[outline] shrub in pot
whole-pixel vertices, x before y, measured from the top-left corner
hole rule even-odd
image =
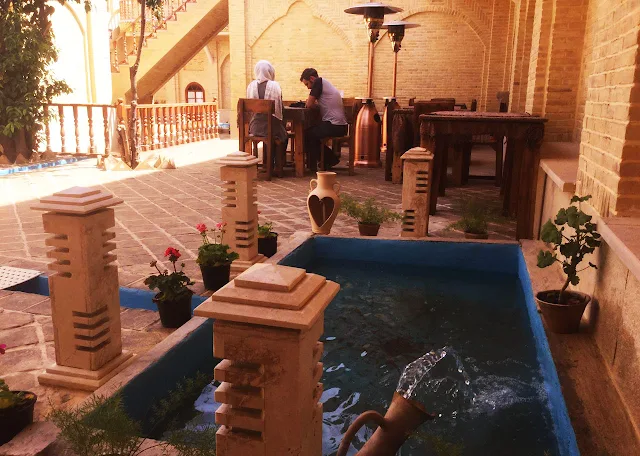
[[[374,197],[367,198],[362,204],[349,195],[344,194],[341,199],[341,211],[345,211],[346,215],[357,220],[360,235],[365,236],[377,236],[381,224],[388,221],[397,220],[401,220],[401,215],[397,213],[376,205]]]
[[[152,261],[150,265],[158,270],[158,274],[153,274],[146,278],[144,283],[152,290],[159,290],[153,299],[158,308],[162,325],[168,328],[176,328],[181,326],[191,318],[191,299],[194,292],[187,287],[194,284],[182,270],[178,271],[175,264],[181,255],[179,250],[169,246],[165,251],[165,255],[173,265],[173,272],[166,269],[162,271],[158,268],[157,261]],[[184,268],[185,264],[181,263],[181,268]]]
[[[37,397],[34,393],[26,391],[12,391],[4,381],[0,378],[0,446],[10,441],[27,426],[33,422],[33,413],[35,404]],[[0,354],[5,355],[6,344],[0,344]]]
[[[596,265],[590,262],[585,267],[578,269],[585,256],[594,252],[601,244],[601,235],[597,232],[595,223],[591,223],[592,216],[585,214],[580,208],[580,203],[590,200],[591,194],[583,197],[573,196],[570,207],[560,209],[554,221],[548,220],[541,229],[541,240],[553,246],[552,251],[539,250],[537,261],[538,267],[545,268],[557,262],[562,265],[562,269],[567,278],[560,290],[547,290],[537,293],[536,299],[547,324],[553,332],[562,333],[570,333],[578,331],[582,315],[591,297],[583,293],[566,289],[570,284],[575,286],[580,282],[579,273],[589,268],[598,269]]]
[[[237,253],[229,250],[229,246],[223,243],[226,222],[221,222],[216,224],[214,229],[209,230],[205,224],[198,224],[196,227],[202,237],[203,244],[199,247],[196,261],[199,265],[201,270],[205,288],[209,290],[216,291],[229,282],[231,263],[240,257]],[[212,233],[209,238],[208,232]]]
[[[488,239],[487,223],[489,216],[488,211],[486,206],[482,204],[476,199],[472,198],[464,201],[461,206],[461,218],[449,226],[449,227],[463,231],[464,235],[466,239]]]
[[[272,257],[277,251],[278,233],[272,231],[273,226],[272,222],[268,222],[263,225],[258,224],[258,253],[263,255],[267,257]],[[258,213],[260,214],[260,210]]]

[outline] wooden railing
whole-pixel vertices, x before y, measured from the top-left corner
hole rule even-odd
[[[211,139],[218,137],[218,115],[216,102],[204,103],[151,104],[144,104],[138,105],[137,112],[138,119],[137,126],[137,133],[140,139],[140,151],[154,150],[182,144]],[[118,107],[118,120],[120,125],[128,125],[131,109],[130,105],[125,105],[121,103]]]
[[[116,119],[114,105],[98,104],[51,104],[44,107],[46,117],[50,119],[45,125],[45,141],[40,147],[41,151],[60,153],[70,153],[90,155],[110,154]]]
[[[186,9],[188,3],[195,3],[196,0],[164,0],[162,7],[157,13],[147,8],[146,13],[145,37],[140,43],[140,5],[138,0],[120,0],[119,27],[112,38],[110,45],[110,54],[112,71],[118,71],[121,64],[128,64],[129,57],[136,55],[139,47],[145,45],[147,39],[156,36],[158,30],[166,29],[167,21],[177,20],[177,13]]]

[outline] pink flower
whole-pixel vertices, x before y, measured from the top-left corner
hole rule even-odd
[[[0,344],[0,354],[4,355],[5,353],[6,348],[6,344]]]
[[[260,214],[261,214],[261,212],[259,209],[257,213]]]
[[[216,228],[219,229],[220,229],[224,226],[222,222],[220,222],[216,224]]]
[[[196,229],[201,233],[199,234],[203,234],[207,231],[207,227],[204,223],[200,223],[196,225]]]
[[[165,252],[164,255],[166,257],[170,257],[170,261],[175,261],[182,256],[178,249],[176,249],[172,247],[168,247]],[[172,260],[171,257],[175,257],[175,260]]]

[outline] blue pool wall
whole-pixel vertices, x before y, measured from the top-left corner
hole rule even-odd
[[[541,368],[550,412],[558,445],[558,451],[561,456],[580,456],[575,435],[561,390],[560,384],[541,319],[538,313],[524,256],[518,243],[486,243],[395,240],[348,238],[315,237],[307,240],[278,263],[284,265],[305,268],[309,267],[315,258],[327,259],[338,262],[348,260],[379,262],[427,267],[435,267],[462,270],[477,270],[504,274],[517,275],[523,290],[530,323],[535,342],[538,362]]]
[[[144,309],[157,311],[157,306],[152,300],[156,293],[149,290],[123,287],[119,287],[120,307]],[[49,296],[49,290],[48,277],[45,275],[41,275],[19,285],[9,288],[13,291],[19,291]],[[196,295],[193,295],[191,304],[192,310],[203,302],[208,298]]]

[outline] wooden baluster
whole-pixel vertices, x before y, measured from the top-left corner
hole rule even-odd
[[[105,150],[105,154],[107,157],[110,153],[110,137],[108,117],[108,106],[102,106],[103,124],[104,132]]]
[[[185,143],[190,143],[191,141],[190,119],[191,109],[190,105],[186,105],[183,107],[184,117],[184,127]]]
[[[207,129],[206,108],[206,107],[203,103],[200,107],[201,125],[201,134],[202,140],[204,140],[208,139]]]
[[[218,121],[218,117],[217,104],[216,104],[212,106],[213,112],[213,122],[214,134],[214,138],[218,138],[219,136]]]
[[[138,106],[138,111],[140,119],[141,126],[140,149],[142,151],[148,150],[148,115],[147,110]]]
[[[190,108],[191,113],[190,117],[191,121],[190,133],[191,141],[194,142],[198,141],[197,132],[197,107],[193,105]]]
[[[58,105],[58,111],[60,122],[61,147],[63,153],[67,153],[68,152],[65,133],[64,124],[64,106],[62,105]]]
[[[185,105],[186,115],[186,122],[187,142],[189,143],[193,142],[193,117],[192,106],[188,105],[186,107]]]
[[[164,135],[163,140],[163,147],[169,147],[170,143],[170,139],[171,131],[169,123],[168,110],[167,106],[163,106],[162,110],[163,128]]]
[[[203,105],[199,103],[196,107],[198,115],[198,137],[200,141],[206,139],[205,136],[204,124]]]
[[[194,141],[200,141],[201,139],[200,124],[200,120],[199,105],[195,104],[193,107],[194,115]]]
[[[170,139],[170,146],[173,146],[177,144],[176,131],[176,107],[174,106],[169,106],[169,117]]]
[[[79,154],[81,153],[79,137],[79,127],[78,110],[78,106],[74,104],[73,108],[73,112],[75,131],[75,133],[76,153]]]
[[[93,122],[93,111],[92,113],[93,107],[91,106],[87,106],[87,114],[89,129],[89,138],[90,144],[89,151],[91,154],[95,154],[96,152],[94,133]]]
[[[210,123],[209,118],[209,105],[204,104],[202,108],[203,114],[203,123],[204,139],[206,140],[210,139],[210,131],[209,127]]]
[[[177,138],[177,143],[179,144],[183,144],[184,142],[183,131],[183,107],[181,106],[177,106],[176,109],[177,113],[176,116]]]
[[[51,140],[50,135],[50,125],[49,106],[45,104],[44,109],[45,131],[46,144],[46,148],[45,151],[48,152],[52,152],[50,140]]]
[[[154,105],[151,109],[151,126],[152,124],[151,131],[152,136],[151,143],[151,149],[154,150],[159,148],[159,128],[158,107]]]

